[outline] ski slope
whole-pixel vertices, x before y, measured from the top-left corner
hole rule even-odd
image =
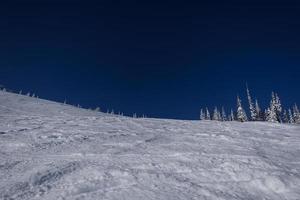
[[[255,200],[266,199],[275,200],[279,199],[300,200],[300,126],[255,122],[240,123],[236,122],[194,121],[121,117],[77,108],[67,105],[6,92],[0,91],[0,199],[31,199],[59,200],[82,199],[95,200],[99,199],[112,200],[140,200],[219,199],[251,199]]]

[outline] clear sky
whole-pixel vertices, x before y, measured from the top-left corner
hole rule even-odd
[[[186,1],[106,1],[52,0],[18,1],[12,0],[0,3],[0,84],[16,91],[20,90],[35,92],[39,97],[63,102],[65,97],[69,103],[82,105],[86,108],[100,106],[102,110],[113,109],[131,116],[134,112],[153,117],[188,119],[197,119],[199,115],[199,108],[208,106],[211,110],[216,105],[228,108],[235,107],[237,93],[241,95],[245,106],[245,85],[247,81],[254,99],[256,96],[264,107],[268,103],[272,89],[277,92],[286,106],[290,106],[295,102],[300,103],[300,1],[212,1],[193,3]]]

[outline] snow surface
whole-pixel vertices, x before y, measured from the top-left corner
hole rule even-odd
[[[258,122],[239,123],[235,122],[193,121],[158,119],[138,119],[118,116],[85,110],[62,104],[0,91],[0,199],[53,199],[58,200],[67,199],[114,199],[118,200],[123,199],[133,200],[138,199],[172,200],[183,199],[268,199],[272,200],[281,199],[295,200],[300,198],[300,127],[295,125],[287,125]]]

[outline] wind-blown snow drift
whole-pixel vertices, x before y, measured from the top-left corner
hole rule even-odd
[[[244,123],[232,122],[192,121],[157,119],[136,119],[111,115],[80,109],[66,105],[0,91],[0,199],[126,199],[130,200],[139,199],[153,199],[170,200],[181,199],[282,199],[300,199],[300,126],[253,122]]]

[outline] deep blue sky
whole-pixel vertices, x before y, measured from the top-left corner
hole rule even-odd
[[[207,106],[212,109],[214,105],[235,108],[236,95],[245,96],[245,82],[248,82],[253,95],[259,99],[262,105],[267,105],[272,90],[277,91],[286,107],[300,100],[300,2],[294,1],[212,1],[193,3],[185,1],[167,1],[161,2],[147,1],[103,1],[39,0],[13,1],[0,2],[0,83],[13,90],[31,91],[43,98],[59,101],[66,99],[73,104],[80,104],[85,107],[101,106],[102,110],[111,109],[130,115],[135,112],[153,117],[192,119],[198,118],[199,108]]]

